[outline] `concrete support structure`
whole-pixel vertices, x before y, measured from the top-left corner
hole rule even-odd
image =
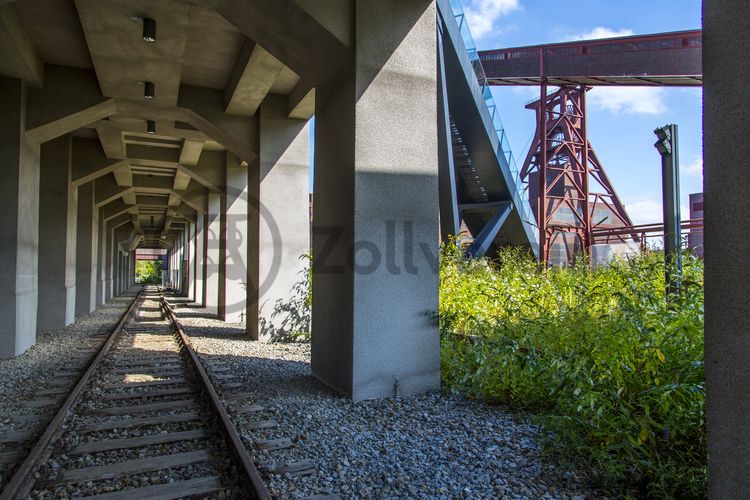
[[[78,200],[77,217],[76,260],[76,299],[75,316],[81,316],[89,313],[93,310],[92,301],[96,299],[92,294],[91,285],[96,276],[91,274],[96,265],[96,257],[93,250],[96,244],[93,228],[94,213],[96,210],[94,202],[94,191],[95,187],[93,182],[89,182],[78,187],[77,200]]]
[[[705,361],[707,402],[709,495],[712,499],[746,498],[750,480],[750,372],[746,367],[750,358],[750,336],[748,332],[748,304],[750,300],[750,268],[747,263],[748,235],[744,222],[750,215],[750,184],[746,170],[747,159],[750,154],[750,95],[741,85],[750,75],[750,36],[747,29],[750,16],[750,4],[746,2],[722,2],[706,0],[703,5],[704,151],[704,221],[705,291]]]
[[[221,214],[222,202],[221,195],[215,194],[208,194],[208,208],[206,228],[205,253],[205,304],[207,309],[214,314],[219,314],[219,304],[221,303],[220,290],[224,285],[220,272],[221,256],[220,238],[221,234]]]
[[[0,331],[0,358],[10,357],[21,353],[33,345],[36,337],[38,274],[38,239],[39,205],[38,199],[40,147],[31,140],[26,132],[26,86],[21,79],[0,77],[0,171],[2,178],[0,189],[0,254],[6,267],[5,272],[0,273],[0,316],[3,320],[3,327]]]
[[[75,282],[65,277],[75,275],[75,190],[70,188],[71,168],[72,138],[67,134],[41,145],[40,169],[39,240],[45,243],[39,247],[39,288],[37,318],[37,330],[44,330],[63,327],[74,321],[74,312]],[[73,214],[69,218],[69,210]]]
[[[196,225],[191,220],[187,224],[187,242],[188,247],[187,252],[188,258],[186,274],[187,276],[187,288],[186,293],[188,298],[193,301],[196,301],[195,288],[195,255]]]
[[[206,238],[206,229],[205,231],[206,217],[204,214],[198,214],[196,222],[195,253],[195,288],[194,292],[195,296],[195,302],[201,305],[206,305],[206,280],[204,279],[206,266],[205,242]]]
[[[439,334],[424,312],[437,309],[438,183],[435,32],[437,15],[434,0],[400,0],[325,2],[282,0],[272,9],[261,2],[157,3],[123,16],[130,7],[95,1],[50,2],[48,18],[39,18],[37,0],[29,0],[0,7],[13,12],[12,37],[0,28],[0,90],[0,158],[7,183],[3,183],[0,257],[17,265],[0,280],[0,314],[14,323],[2,334],[2,357],[18,354],[33,344],[37,316],[51,321],[39,326],[62,325],[134,285],[135,248],[166,249],[169,278],[178,293],[193,298],[226,322],[245,321],[249,339],[266,339],[283,318],[271,318],[277,302],[288,298],[307,263],[301,257],[311,249],[308,182],[310,118],[317,112],[315,193],[313,371],[322,381],[358,399],[415,393],[439,387]],[[45,305],[37,309],[37,255],[39,146],[44,144],[43,221],[45,271]],[[149,45],[133,34],[132,16],[146,15],[170,29],[167,37]],[[147,100],[134,82],[152,81],[156,94]],[[156,133],[147,133],[147,121],[154,122]],[[39,22],[30,30],[21,20]]]
[[[377,2],[358,1],[354,10],[355,42],[353,62],[339,72],[339,77],[316,88],[315,198],[313,224],[313,303],[312,370],[320,379],[357,400],[422,392],[440,387],[438,326],[427,317],[426,311],[437,310],[438,185],[435,28],[436,12],[434,2],[385,0]]]
[[[261,106],[259,112],[260,142],[260,155],[259,170],[251,175],[252,194],[252,209],[249,213],[251,230],[249,258],[252,265],[248,268],[247,282],[251,284],[248,311],[247,333],[253,339],[269,339],[268,326],[277,325],[284,319],[279,315],[272,319],[273,309],[278,300],[287,299],[293,287],[301,278],[301,272],[307,264],[301,257],[310,251],[308,185],[309,180],[310,130],[307,120],[287,118],[287,101],[279,96],[268,96]]]
[[[226,321],[235,323],[246,320],[246,307],[248,294],[247,285],[248,243],[249,236],[248,225],[248,168],[241,165],[237,157],[227,152],[226,159],[226,197],[222,229],[224,233],[222,250],[224,262],[221,277],[224,287],[224,302],[223,313],[220,317]]]

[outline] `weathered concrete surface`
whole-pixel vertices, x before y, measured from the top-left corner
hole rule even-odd
[[[206,282],[204,278],[205,274],[206,260],[205,249],[206,233],[205,226],[206,216],[198,213],[196,223],[195,256],[196,254],[195,265],[195,301],[202,305],[206,304],[206,290],[205,286]]]
[[[68,255],[68,212],[70,189],[72,137],[66,134],[41,146],[40,167],[39,239],[43,242],[39,250],[39,288],[37,318],[37,330],[61,328],[68,324],[66,312],[67,297],[66,276],[66,262]]]
[[[747,498],[750,481],[750,373],[747,366],[750,355],[750,335],[748,331],[748,305],[750,301],[750,267],[748,263],[749,240],[746,223],[750,213],[750,181],[747,175],[747,159],[750,155],[750,95],[742,86],[750,77],[750,34],[747,21],[750,17],[750,3],[706,0],[703,5],[704,171],[705,228],[704,233],[705,277],[705,359],[707,391],[709,496],[718,499],[734,499]]]
[[[246,319],[247,288],[248,242],[249,237],[248,230],[248,168],[240,165],[238,160],[232,153],[227,153],[226,166],[226,215],[224,219],[225,223],[224,267],[223,278],[225,290],[225,301],[222,319],[228,322],[240,322]]]
[[[246,39],[229,81],[226,87],[224,96],[227,113],[250,116],[254,114],[270,90],[284,66],[281,62],[262,47],[251,40]]]
[[[94,182],[89,182],[78,187],[77,231],[76,244],[76,299],[75,316],[87,315],[92,310],[91,305],[92,296],[91,291],[92,273],[92,264],[96,265],[92,251],[95,240],[93,240],[93,220],[95,208],[94,203]]]
[[[26,128],[25,115],[25,85],[18,79],[0,77],[0,170],[4,179],[0,185],[0,222],[0,253],[7,269],[0,276],[0,316],[4,322],[0,335],[0,358],[12,357],[23,352],[33,344],[36,336],[38,275],[39,167],[40,150],[38,145],[30,141],[24,132]]]
[[[322,380],[358,400],[394,395],[397,383],[399,394],[412,394],[440,387],[439,339],[437,325],[428,319],[426,312],[438,310],[437,248],[438,244],[438,186],[435,29],[435,4],[430,1],[388,1],[376,2],[356,2],[356,62],[339,80],[320,87],[316,93],[316,121],[314,230],[312,370]]]
[[[249,337],[268,339],[268,325],[278,326],[283,319],[282,315],[271,318],[274,306],[279,299],[288,300],[292,288],[302,277],[300,273],[307,264],[301,257],[309,252],[310,243],[309,222],[309,147],[310,129],[307,120],[287,119],[287,102],[280,96],[269,96],[262,104],[260,110],[260,161],[257,192],[259,210],[253,212],[258,219],[256,236],[250,241],[257,247],[250,252],[259,256],[257,262],[258,270],[253,293],[258,306],[258,320],[248,320],[247,326]],[[258,322],[267,326],[265,330],[261,329]]]
[[[212,314],[219,314],[219,288],[224,286],[220,282],[220,246],[221,224],[221,196],[217,194],[210,194],[208,197],[207,230],[207,237],[205,251],[206,258],[205,273],[205,285],[206,289],[205,302],[206,307]]]

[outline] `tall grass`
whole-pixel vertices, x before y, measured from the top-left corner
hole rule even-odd
[[[533,259],[518,250],[503,250],[495,260],[466,260],[455,245],[447,245],[442,252],[440,305],[439,312],[444,387],[492,402],[531,412],[548,432],[546,449],[558,459],[572,460],[590,467],[600,484],[635,496],[694,498],[706,497],[706,439],[703,349],[703,262],[686,254],[682,291],[666,301],[663,255],[655,252],[592,270],[583,260],[568,268],[543,270]]]

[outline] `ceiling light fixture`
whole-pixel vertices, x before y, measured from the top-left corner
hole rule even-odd
[[[156,21],[152,19],[148,18],[143,18],[143,35],[142,37],[144,41],[152,43],[156,41]]]
[[[155,93],[155,86],[153,82],[148,81],[144,81],[144,98],[147,99],[154,99]]]
[[[152,134],[154,134],[156,131],[156,125],[155,121],[151,120],[147,120],[147,133]]]

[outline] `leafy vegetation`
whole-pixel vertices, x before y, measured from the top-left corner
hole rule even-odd
[[[306,342],[310,340],[312,293],[311,268],[312,259],[311,254],[304,254],[298,257],[306,263],[299,273],[301,277],[299,281],[294,284],[287,298],[279,299],[274,303],[269,319],[261,314],[259,322],[261,331],[268,333],[272,342]]]
[[[142,260],[136,261],[135,270],[136,281],[140,283],[149,284],[160,284],[162,280],[162,264],[161,260],[150,261]]]
[[[583,260],[568,268],[542,269],[532,258],[515,249],[503,250],[495,260],[467,260],[455,245],[447,245],[442,252],[439,319],[441,333],[442,375],[445,388],[533,413],[548,433],[546,450],[556,458],[584,464],[594,471],[596,481],[629,496],[700,498],[706,496],[706,435],[703,351],[703,262],[686,254],[682,291],[667,302],[665,295],[665,263],[659,251],[592,270]]]

